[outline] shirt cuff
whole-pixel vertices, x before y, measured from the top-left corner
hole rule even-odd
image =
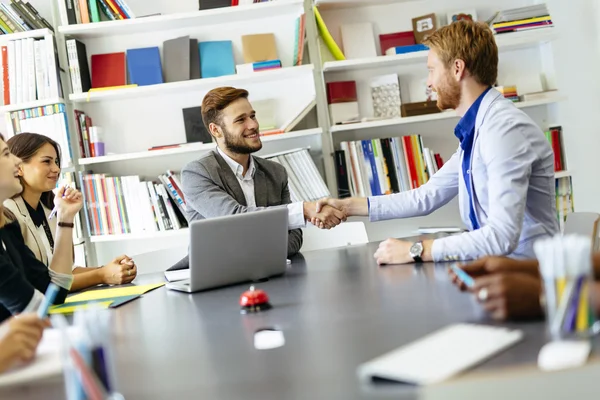
[[[72,285],[73,281],[74,278],[72,274],[65,274],[56,272],[51,269],[49,269],[50,280],[57,285],[69,291]]]
[[[288,211],[288,229],[291,230],[300,228],[304,228],[306,226],[306,222],[304,217],[303,202],[296,202],[287,205]]]
[[[34,292],[32,298],[28,304],[22,312],[23,313],[36,313],[40,305],[43,301],[44,300],[44,296],[41,292],[34,288]]]

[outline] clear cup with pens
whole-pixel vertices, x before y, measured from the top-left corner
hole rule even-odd
[[[592,244],[589,237],[580,235],[565,235],[537,241],[533,247],[540,266],[540,271],[543,281],[543,302],[545,306],[546,318],[550,336],[554,340],[586,339],[600,332],[600,324],[594,310],[592,297],[593,273],[591,263],[591,255]]]

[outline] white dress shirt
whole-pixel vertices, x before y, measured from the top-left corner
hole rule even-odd
[[[218,152],[230,167],[237,179],[243,192],[248,207],[256,207],[254,183],[254,176],[256,168],[252,157],[251,155],[248,169],[245,175],[243,175],[243,166],[232,159],[218,147],[217,148]],[[287,205],[288,211],[288,229],[291,230],[305,227],[306,223],[303,210],[303,202],[296,202]]]
[[[439,239],[433,241],[432,254],[434,261],[474,259],[488,255],[507,255],[517,258],[535,258],[533,243],[538,239],[559,233],[556,215],[554,165],[552,149],[540,128],[524,113],[492,88],[484,98],[477,113],[476,130],[471,159],[471,166],[467,173],[473,199],[469,196],[461,166],[464,154],[460,146],[453,156],[428,182],[417,189],[396,194],[369,198],[369,216],[371,221],[427,215],[444,205],[458,194],[461,219],[471,232]],[[472,205],[480,229],[474,230],[468,214]]]

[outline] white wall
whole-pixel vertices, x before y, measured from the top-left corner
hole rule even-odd
[[[563,93],[568,96],[568,102],[558,108],[558,120],[563,125],[568,167],[573,173],[574,202],[576,211],[589,211],[600,212],[600,182],[596,162],[600,148],[600,81],[598,77],[600,62],[600,31],[597,26],[600,15],[600,6],[598,0],[579,0],[575,1],[549,0],[547,3],[559,31],[559,38],[552,44],[557,83]]]

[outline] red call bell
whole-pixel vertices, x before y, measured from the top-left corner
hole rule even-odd
[[[248,313],[253,313],[263,311],[272,308],[271,304],[269,302],[269,298],[267,294],[264,290],[259,289],[255,289],[252,285],[249,290],[245,291],[240,297],[239,303],[241,307],[241,313],[245,314]]]

